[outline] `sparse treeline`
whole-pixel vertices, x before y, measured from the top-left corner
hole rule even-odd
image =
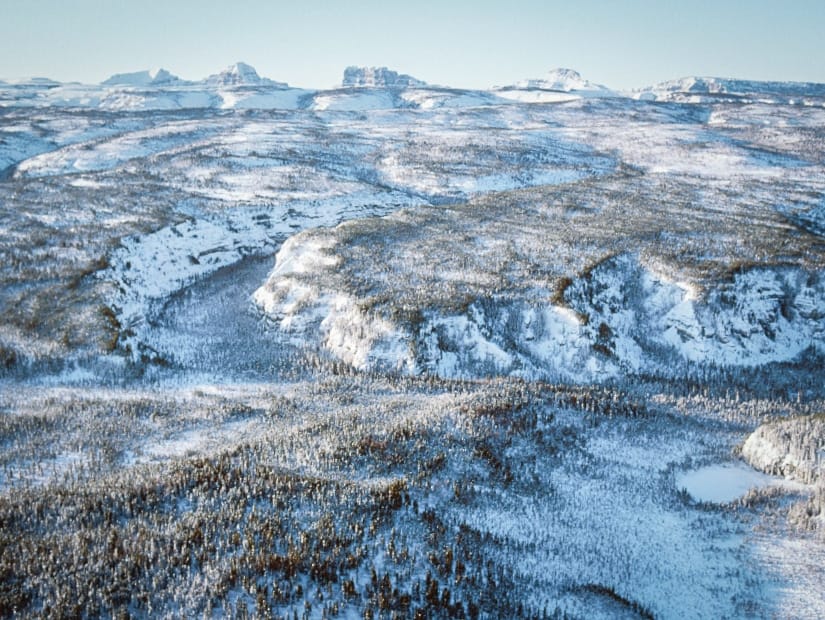
[[[199,614],[329,617],[355,610],[365,617],[543,617],[556,611],[534,603],[515,569],[493,548],[510,549],[514,543],[464,523],[451,506],[485,506],[487,486],[535,491],[537,470],[509,452],[526,440],[558,464],[584,446],[575,427],[553,422],[553,411],[605,417],[648,415],[641,403],[614,390],[544,386],[517,381],[451,382],[433,379],[340,377],[309,386],[306,393],[286,399],[270,395],[263,410],[227,398],[155,399],[149,395],[121,402],[48,397],[34,404],[48,413],[7,418],[4,437],[42,456],[57,448],[37,443],[73,434],[77,450],[85,455],[92,435],[120,437],[123,424],[136,428],[159,424],[168,437],[185,433],[206,414],[216,421],[257,420],[259,437],[232,440],[233,447],[207,449],[206,455],[175,459],[165,464],[124,465],[124,445],[110,446],[107,463],[90,460],[43,484],[11,483],[17,489],[0,499],[2,594],[1,609],[5,615],[63,617]],[[9,458],[11,468],[24,457]]]

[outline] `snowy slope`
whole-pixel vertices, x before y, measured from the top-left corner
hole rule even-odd
[[[378,214],[416,203],[408,197],[398,193],[388,192],[383,195],[368,193],[356,193],[308,202],[294,202],[275,208],[251,208],[234,211],[221,216],[203,216],[161,229],[147,235],[124,238],[110,259],[111,267],[100,276],[116,284],[119,293],[113,303],[119,322],[130,334],[120,344],[138,358],[148,348],[153,351],[161,346],[146,335],[156,312],[172,294],[226,266],[234,264],[246,257],[271,253],[286,237],[297,229],[333,225],[362,213]]]
[[[359,89],[350,90],[344,89],[336,91],[325,91],[315,94],[310,105],[310,109],[320,111],[354,111],[387,110],[397,107],[397,94],[386,90],[372,89]]]
[[[98,85],[64,84],[42,77],[0,82],[0,106],[14,105],[53,106],[110,110],[152,110],[197,108],[288,109],[310,108],[321,111],[359,111],[401,108],[471,107],[505,102],[528,103],[560,103],[574,100],[625,96],[603,85],[591,82],[572,69],[556,68],[540,78],[524,79],[509,85],[495,87],[488,91],[479,91],[430,86],[422,80],[382,67],[346,67],[341,88],[319,91],[292,89],[286,84],[263,77],[250,65],[239,62],[200,81],[183,80],[164,69],[158,69],[116,74]],[[825,85],[811,83],[765,82],[718,78],[690,77],[658,84],[627,94],[635,99],[697,103],[729,102],[799,104],[818,106],[825,104]]]

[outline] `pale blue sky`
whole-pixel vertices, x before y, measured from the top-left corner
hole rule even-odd
[[[186,79],[200,79],[240,59],[256,67],[262,75],[298,86],[329,87],[339,83],[345,65],[385,65],[432,83],[477,88],[533,77],[559,66],[577,69],[587,78],[615,88],[631,88],[688,75],[825,82],[825,0],[618,0],[534,1],[440,0],[377,1],[153,0],[0,0],[0,77],[44,76],[64,81],[99,82],[113,73],[163,67]]]

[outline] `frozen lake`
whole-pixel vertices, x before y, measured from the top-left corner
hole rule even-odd
[[[731,502],[743,496],[752,488],[761,488],[773,486],[787,486],[787,482],[777,477],[771,476],[758,471],[743,463],[736,462],[721,464],[716,464],[679,473],[676,478],[676,485],[678,489],[685,489],[692,498],[697,501],[717,503],[726,503]]]

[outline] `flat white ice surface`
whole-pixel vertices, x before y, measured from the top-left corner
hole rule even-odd
[[[751,489],[778,485],[783,483],[781,479],[762,473],[743,463],[712,464],[698,469],[686,471],[677,475],[676,484],[678,489],[685,489],[692,498],[698,501],[717,503],[728,503],[744,495]]]

